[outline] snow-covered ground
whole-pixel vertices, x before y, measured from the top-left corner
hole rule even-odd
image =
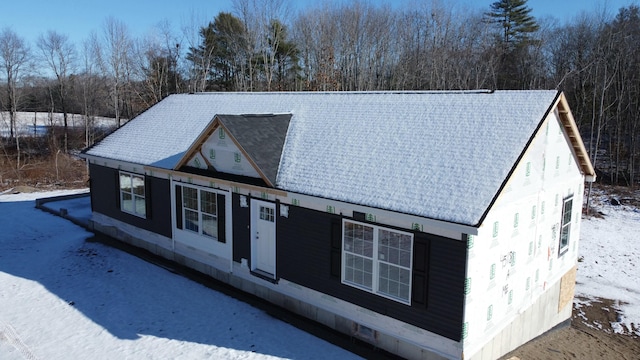
[[[17,112],[16,116],[16,132],[22,136],[40,136],[46,134],[47,128],[52,125],[57,126],[63,126],[64,122],[62,113],[56,113],[50,114],[46,112]],[[0,111],[0,135],[6,137],[10,135],[10,120],[9,113],[5,111]],[[68,114],[67,122],[69,127],[84,127],[85,121],[84,115],[76,114]],[[114,118],[100,117],[94,117],[94,126],[105,128],[114,128],[116,125]]]
[[[640,267],[638,267],[640,259],[640,209],[623,201],[621,205],[612,205],[611,199],[619,199],[619,197],[599,190],[593,194],[592,203],[596,210],[602,214],[602,218],[594,216],[587,218],[583,217],[579,250],[579,256],[576,291],[577,296],[586,300],[575,299],[578,307],[594,299],[601,298],[615,300],[615,306],[620,313],[617,322],[611,324],[614,331],[619,333],[640,335]]]
[[[34,199],[71,192],[0,194],[0,359],[209,359],[271,359],[282,358],[311,359],[358,358],[353,354],[278,320],[251,306],[146,262],[126,253],[101,244],[86,241],[92,234],[66,220],[34,208]],[[89,216],[74,209],[74,200],[62,205],[75,217]]]
[[[263,359],[286,358],[309,359],[356,358],[352,354],[278,320],[257,309],[118,250],[96,243],[84,241],[92,235],[68,221],[34,208],[34,199],[77,192],[75,191],[0,195],[0,359],[113,359],[117,358],[180,359],[208,358],[241,359]],[[614,330],[628,334],[634,323],[637,335],[640,322],[640,273],[635,263],[640,256],[640,208],[624,205],[612,206],[606,193],[596,193],[594,205],[604,214],[604,218],[583,218],[577,281],[577,296],[588,299],[605,298],[619,301],[618,309],[621,313],[618,322],[611,324]],[[87,209],[81,209],[73,199],[56,205],[68,209],[70,214],[82,218],[90,215]],[[576,300],[580,306],[589,300]]]

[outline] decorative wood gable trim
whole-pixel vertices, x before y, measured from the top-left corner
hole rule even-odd
[[[570,143],[573,153],[576,158],[582,172],[585,176],[585,180],[588,182],[594,182],[596,179],[596,174],[585,147],[565,96],[562,92],[556,102],[555,106],[558,112],[559,118],[565,133]]]
[[[177,164],[174,170],[178,170],[187,164],[196,154],[200,154],[209,168],[214,168],[202,152],[203,145],[214,133],[222,128],[224,132],[247,160],[251,166],[258,174],[263,181],[270,187],[276,187],[259,167],[249,154],[237,140],[235,136],[229,130],[220,119],[218,115],[216,115],[210,125],[200,134],[196,140],[190,147],[182,158]],[[219,168],[214,170],[219,171]]]
[[[202,146],[205,141],[215,132],[218,126],[218,122],[214,117],[214,121],[207,126],[197,138],[194,142],[185,153],[181,159],[177,163],[174,168],[174,170],[179,169],[187,164],[190,159],[197,153],[201,153]]]

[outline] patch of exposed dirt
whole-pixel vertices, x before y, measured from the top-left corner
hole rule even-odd
[[[592,299],[587,302],[579,298],[574,306],[571,326],[555,329],[527,343],[503,357],[504,360],[514,358],[525,360],[590,359],[596,360],[609,359],[636,360],[640,358],[640,340],[637,336],[618,334],[613,331],[611,322],[616,322],[619,315],[616,309],[616,301],[607,299]]]

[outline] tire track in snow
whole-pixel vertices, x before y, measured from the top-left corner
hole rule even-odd
[[[32,353],[28,346],[24,344],[15,330],[12,326],[1,321],[0,322],[0,342],[7,342],[11,345],[22,354],[25,359],[32,360],[38,360],[38,357]]]

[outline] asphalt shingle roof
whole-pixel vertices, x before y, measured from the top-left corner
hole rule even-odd
[[[559,94],[555,91],[434,92],[222,93],[184,94],[169,96],[88,150],[88,155],[172,169],[200,134],[217,115],[268,114],[291,114],[275,178],[276,187],[284,190],[402,212],[472,226],[477,225],[533,135]],[[273,152],[268,161],[271,165],[279,146],[271,135],[263,134],[238,118],[234,118],[236,128],[230,130],[247,152],[254,154],[263,148]],[[269,177],[273,178],[272,165],[264,166],[269,169]]]

